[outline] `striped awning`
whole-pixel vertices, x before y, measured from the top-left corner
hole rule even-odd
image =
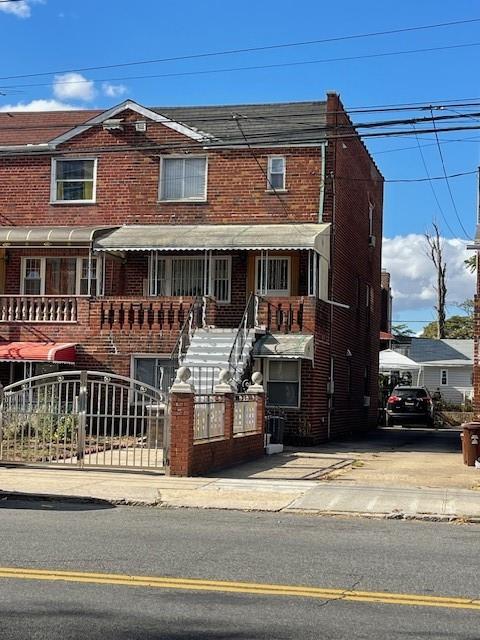
[[[6,343],[0,343],[0,361],[45,362],[74,363],[76,358],[76,346],[74,343],[32,342],[8,342]]]
[[[23,227],[0,226],[0,244],[6,247],[11,246],[30,246],[41,245],[45,246],[54,245],[88,245],[97,237],[115,228],[111,226],[107,227],[103,226],[30,226]]]

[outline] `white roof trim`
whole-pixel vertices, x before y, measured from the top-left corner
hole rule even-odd
[[[172,120],[145,107],[131,100],[126,100],[118,105],[94,117],[82,124],[51,140],[50,145],[54,147],[65,142],[78,135],[86,131],[96,124],[100,124],[127,109],[131,110],[155,122],[159,123],[188,137],[197,141],[203,141],[209,137],[207,134],[197,131],[187,126]]]

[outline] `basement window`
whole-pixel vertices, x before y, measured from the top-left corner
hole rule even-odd
[[[282,360],[272,359],[266,361],[267,367],[267,406],[274,407],[299,408],[300,394],[300,360]]]

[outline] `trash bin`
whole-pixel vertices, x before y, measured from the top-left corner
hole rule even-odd
[[[462,424],[462,432],[461,436],[462,444],[463,462],[468,466],[475,466],[475,462],[480,456],[480,422],[471,422]]]

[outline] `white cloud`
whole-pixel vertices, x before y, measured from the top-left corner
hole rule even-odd
[[[21,102],[14,104],[0,105],[0,112],[11,112],[20,111],[25,112],[48,111],[71,110],[75,109],[76,107],[70,104],[53,99],[37,99],[27,103]]]
[[[58,74],[54,76],[53,91],[55,97],[61,100],[79,100],[87,102],[93,100],[95,96],[95,91],[94,82],[85,78],[82,74],[71,72],[63,74]]]
[[[122,84],[115,85],[107,82],[102,83],[102,89],[105,95],[109,97],[119,97],[123,95],[127,92],[127,87]]]
[[[434,306],[436,299],[436,271],[426,252],[426,244],[424,236],[419,234],[409,234],[409,235],[383,239],[383,267],[392,274],[393,304],[396,311],[423,309]],[[446,264],[447,294],[447,304],[451,305],[455,302],[460,302],[473,297],[475,290],[476,275],[471,273],[466,269],[463,261],[472,254],[466,250],[464,241],[457,239],[443,239],[444,257]]]
[[[31,6],[34,4],[43,4],[45,0],[23,0],[16,2],[8,2],[0,3],[0,11],[14,15],[20,18],[29,18],[31,15]]]

